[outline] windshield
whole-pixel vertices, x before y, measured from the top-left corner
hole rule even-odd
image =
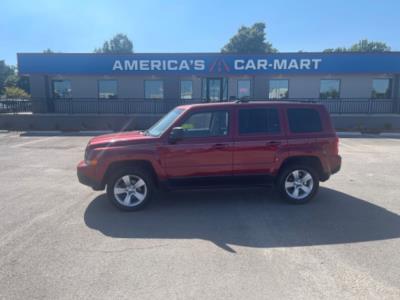
[[[152,136],[159,136],[167,130],[170,126],[177,118],[183,111],[183,109],[181,108],[175,108],[167,114],[149,129],[145,133],[148,134]]]

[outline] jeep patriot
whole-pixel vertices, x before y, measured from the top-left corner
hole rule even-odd
[[[306,103],[286,102],[238,102],[197,104],[178,106],[168,113],[148,130],[126,132],[104,135],[92,138],[87,145],[84,158],[77,166],[78,180],[96,190],[107,190],[108,197],[113,204],[124,210],[137,210],[148,204],[156,188],[165,188],[169,189],[225,186],[225,187],[274,184],[284,199],[294,204],[304,204],[314,197],[318,190],[320,181],[325,181],[341,168],[341,158],[338,154],[338,138],[332,125],[331,118],[323,105]]]

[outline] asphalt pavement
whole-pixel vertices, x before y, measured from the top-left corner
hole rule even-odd
[[[341,138],[340,149],[343,160],[342,170],[321,186],[320,192],[313,202],[302,206],[292,206],[282,202],[272,189],[252,189],[163,193],[157,196],[146,210],[132,213],[121,212],[110,204],[103,192],[95,192],[77,182],[75,168],[90,136],[38,135],[1,132],[0,137],[0,299],[276,299],[379,299],[400,299],[400,138]]]

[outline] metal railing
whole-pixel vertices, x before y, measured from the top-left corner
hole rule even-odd
[[[29,99],[12,99],[6,98],[8,99],[0,99],[0,113],[17,113],[32,112],[33,110],[32,105],[33,101]]]
[[[38,113],[86,114],[163,114],[179,105],[200,103],[207,102],[203,99],[135,99],[131,98],[123,99],[108,99],[86,98],[60,99],[42,99],[34,98],[32,99],[0,99],[0,113],[25,113],[29,112]],[[377,114],[400,113],[399,107],[400,99],[377,99],[355,98],[325,99],[315,99],[309,98],[297,99],[286,99],[283,101],[295,101],[319,103],[324,104],[330,113],[335,114]],[[268,101],[272,99],[249,99],[252,101]]]

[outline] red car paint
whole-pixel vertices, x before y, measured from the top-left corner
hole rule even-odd
[[[152,169],[158,182],[164,182],[170,179],[241,175],[255,175],[260,174],[276,176],[285,160],[296,157],[312,157],[318,159],[322,168],[321,172],[321,180],[325,180],[340,169],[341,159],[338,153],[338,140],[329,115],[323,105],[288,102],[268,102],[232,103],[211,103],[180,106],[183,112],[168,128],[165,132],[158,137],[149,136],[139,131],[126,132],[104,135],[92,138],[87,145],[85,156],[85,160],[80,162],[77,167],[78,176],[81,183],[88,185],[97,190],[104,189],[107,182],[107,172],[114,163],[128,163],[132,161],[146,162]],[[186,117],[194,112],[220,110],[229,111],[229,130],[227,135],[222,137],[201,137],[184,139],[172,144],[169,139],[172,128],[179,126]],[[277,108],[279,113],[281,132],[272,134],[259,134],[239,135],[238,124],[238,111],[244,108]],[[322,123],[322,131],[314,133],[292,133],[289,129],[286,110],[290,108],[311,108],[318,110]]]

